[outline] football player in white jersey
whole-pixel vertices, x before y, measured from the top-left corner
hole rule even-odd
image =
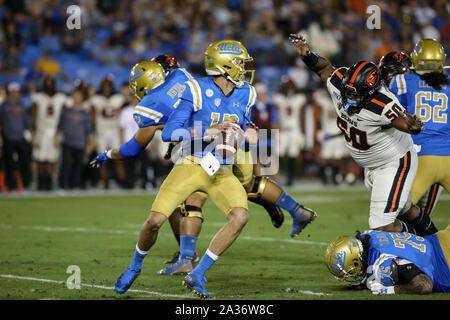
[[[304,144],[304,138],[301,126],[301,111],[307,101],[306,95],[303,93],[297,93],[294,82],[289,77],[283,81],[282,90],[284,92],[275,93],[273,100],[278,109],[280,130],[279,145],[279,153],[280,157],[287,157],[288,161],[288,165],[287,168],[289,173],[287,185],[292,185],[295,176],[296,160]]]
[[[375,63],[368,61],[361,61],[348,68],[343,67],[335,69],[328,60],[311,51],[303,36],[292,34],[289,38],[307,66],[313,71],[326,83],[336,109],[337,117],[337,125],[343,133],[351,154],[356,163],[365,169],[365,184],[371,192],[369,223],[370,229],[392,232],[406,231],[420,235],[428,235],[438,231],[429,217],[417,206],[412,204],[410,191],[417,169],[417,156],[410,134],[417,134],[421,132],[424,124],[418,118],[407,113],[396,97],[382,84],[380,71]],[[402,220],[396,218],[402,214]]]
[[[322,179],[323,183],[333,183],[338,184],[345,178],[347,182],[351,183],[355,181],[356,177],[352,170],[354,166],[354,162],[351,159],[349,162],[350,153],[346,145],[345,139],[343,139],[341,130],[336,125],[336,114],[334,105],[328,93],[325,89],[314,90],[312,95],[313,99],[321,107],[320,128],[317,134],[317,138],[320,143],[320,159]]]
[[[95,140],[97,152],[103,152],[120,144],[119,127],[119,116],[121,108],[125,101],[124,96],[114,92],[113,83],[110,78],[106,77],[101,82],[99,92],[90,98],[89,103],[94,116]],[[100,168],[100,177],[103,182],[106,189],[109,187],[109,174],[108,169],[105,165]],[[118,166],[116,161],[116,170]]]
[[[56,83],[54,77],[47,75],[42,82],[42,91],[31,93],[32,109],[32,121],[33,141],[33,158],[37,165],[38,184],[37,186],[38,190],[51,190],[57,173],[56,168],[59,155],[59,150],[54,146],[53,142],[57,126],[61,111],[65,103],[67,98],[65,94],[56,92]]]

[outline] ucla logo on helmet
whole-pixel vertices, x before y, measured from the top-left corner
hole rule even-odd
[[[332,263],[331,268],[332,268],[338,271],[342,271],[344,269],[346,257],[346,252],[342,250],[334,255],[333,256],[334,260],[335,258],[335,262]]]
[[[219,53],[222,54],[230,54],[239,55],[243,53],[243,52],[236,43],[229,42],[225,42],[219,45]]]
[[[142,72],[138,69],[137,68],[135,69],[131,72],[129,81],[132,82],[136,80],[142,76]]]

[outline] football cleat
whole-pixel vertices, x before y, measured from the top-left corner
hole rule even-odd
[[[177,262],[179,257],[180,251],[177,251],[170,260],[165,261],[164,264],[169,264],[171,265]]]
[[[157,272],[160,275],[172,275],[183,274],[187,274],[192,271],[193,267],[193,263],[192,260],[184,259],[179,259],[177,262],[169,266],[165,267]]]
[[[141,270],[137,271],[128,267],[126,271],[123,273],[121,275],[117,280],[113,289],[117,292],[121,294],[127,291],[135,280],[139,275]]]
[[[275,228],[280,228],[284,221],[284,215],[282,211],[279,207],[272,203],[270,203],[264,200],[259,197],[255,198],[251,197],[248,197],[248,200],[252,202],[260,205],[263,206],[269,215],[272,223]]]
[[[197,295],[201,298],[208,298],[209,296],[209,292],[205,289],[204,285],[207,281],[205,276],[201,276],[192,272],[191,272],[184,278],[182,282],[183,286],[187,287],[192,292]]]
[[[298,210],[296,211],[295,216],[293,220],[293,225],[290,234],[291,237],[295,237],[297,235],[309,224],[317,217],[317,214],[312,210],[301,205],[300,205]],[[306,212],[310,214],[308,218],[306,219],[303,218]]]

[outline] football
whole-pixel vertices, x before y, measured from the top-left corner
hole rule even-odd
[[[243,135],[242,129],[237,125],[232,129],[227,130],[220,135],[217,143],[215,149],[218,155],[225,159],[233,156],[236,152],[241,142]]]

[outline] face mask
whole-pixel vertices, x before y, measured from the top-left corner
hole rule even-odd
[[[344,111],[347,112],[350,107],[356,107],[358,103],[358,102],[347,98],[347,102],[345,106],[344,107]]]

